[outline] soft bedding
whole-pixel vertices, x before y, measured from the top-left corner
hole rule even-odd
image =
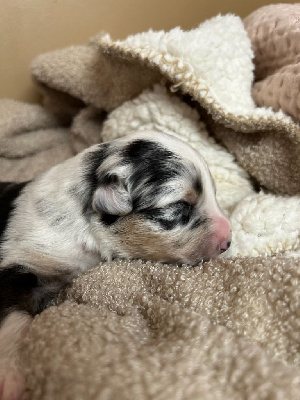
[[[277,67],[262,74],[260,58],[269,54],[259,51],[271,37],[264,26],[276,23],[280,14],[280,29],[284,37],[299,29],[300,5],[290,5],[272,5],[256,11],[243,21],[235,15],[218,16],[206,21],[190,32],[176,28],[168,32],[146,32],[131,36],[122,41],[113,41],[108,34],[100,33],[85,46],[74,46],[38,56],[32,63],[32,77],[43,95],[43,107],[6,100],[0,101],[1,180],[25,181],[92,144],[114,139],[134,131],[149,128],[175,135],[188,142],[206,158],[216,183],[218,200],[230,219],[232,227],[232,245],[226,257],[201,264],[193,268],[132,260],[105,262],[77,279],[55,304],[35,319],[24,346],[23,357],[27,372],[28,390],[24,399],[232,399],[300,399],[299,355],[300,293],[299,287],[300,177],[300,134],[298,114],[278,103],[261,103],[255,92],[258,84],[277,71]],[[270,66],[276,57],[282,57],[279,53],[269,57]],[[295,56],[289,65],[298,61]]]

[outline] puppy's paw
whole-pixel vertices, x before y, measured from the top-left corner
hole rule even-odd
[[[25,390],[25,380],[24,375],[21,368],[14,362],[8,359],[0,359],[0,400],[20,400]]]

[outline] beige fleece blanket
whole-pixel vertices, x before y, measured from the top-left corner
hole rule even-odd
[[[159,399],[164,400],[189,399],[238,399],[299,399],[300,388],[299,363],[299,261],[292,263],[287,259],[255,258],[211,261],[193,269],[136,261],[118,261],[102,265],[78,279],[66,295],[68,300],[58,307],[52,307],[36,318],[25,347],[29,389],[27,399],[127,399]]]
[[[23,350],[23,358],[26,365],[28,388],[25,399],[217,399],[300,399],[299,353],[300,299],[299,281],[300,183],[300,131],[297,119],[292,119],[281,111],[257,107],[251,96],[253,84],[253,54],[250,41],[242,21],[237,16],[227,15],[206,21],[194,30],[184,32],[179,27],[169,32],[148,32],[130,37],[123,41],[114,41],[106,34],[101,34],[91,40],[87,46],[75,46],[39,56],[32,64],[33,77],[44,96],[44,107],[22,104],[6,100],[0,101],[1,180],[26,180],[94,143],[113,139],[139,129],[154,129],[176,135],[189,142],[206,158],[216,182],[218,200],[230,218],[233,231],[233,240],[230,257],[209,262],[194,268],[171,266],[139,261],[116,261],[103,264],[79,278],[69,290],[62,294],[59,302],[36,318]],[[252,177],[266,189],[257,194],[252,187]],[[269,13],[273,14],[275,6],[269,6]],[[247,26],[248,33],[251,27],[251,17]],[[298,10],[292,7],[289,12],[293,14]]]

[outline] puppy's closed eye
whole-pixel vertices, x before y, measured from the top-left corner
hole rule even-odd
[[[173,229],[178,226],[182,226],[187,225],[190,221],[194,208],[194,206],[186,201],[183,200],[175,202],[163,207],[159,208],[155,208],[142,211],[143,216],[149,220],[160,225],[164,230],[169,230]]]

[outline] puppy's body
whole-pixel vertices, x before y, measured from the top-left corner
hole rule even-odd
[[[153,132],[142,132],[112,142],[94,146],[73,158],[57,166],[25,186],[17,197],[5,223],[0,248],[0,317],[2,324],[0,331],[0,399],[18,399],[24,384],[17,360],[17,350],[31,318],[42,310],[61,289],[80,273],[96,265],[102,260],[110,260],[117,257],[130,258],[139,258],[169,262],[196,264],[202,260],[215,257],[227,249],[230,233],[229,225],[219,208],[215,198],[215,190],[208,168],[200,156],[188,145],[170,136]],[[15,332],[14,340],[10,340],[6,332]]]

